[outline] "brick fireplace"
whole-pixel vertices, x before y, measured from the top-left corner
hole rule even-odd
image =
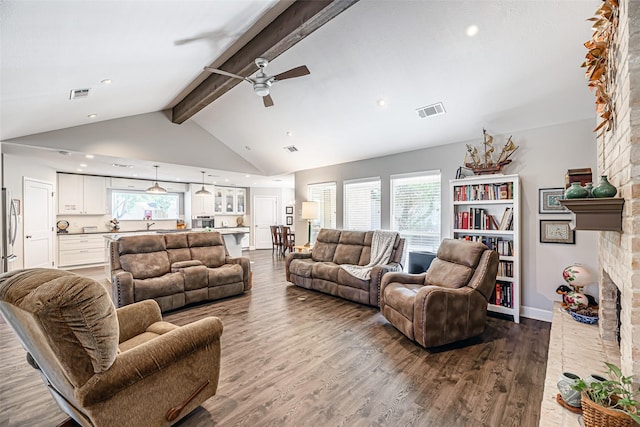
[[[599,264],[600,334],[603,340],[615,341],[618,318],[616,307],[616,294],[620,291],[620,340],[621,366],[626,374],[631,374],[640,379],[640,0],[622,0],[620,4],[620,19],[615,41],[614,63],[616,68],[614,92],[615,117],[614,128],[597,139],[598,175],[607,175],[610,182],[618,188],[618,197],[625,198],[622,232],[604,231],[599,234]]]

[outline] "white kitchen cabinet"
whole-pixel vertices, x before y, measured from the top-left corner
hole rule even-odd
[[[246,188],[216,187],[214,193],[214,212],[218,214],[230,214],[228,215],[242,214],[242,215],[246,213]]]
[[[58,268],[67,268],[82,267],[90,265],[104,264],[106,262],[104,246],[104,239],[103,234],[79,234],[75,235],[58,235]]]
[[[106,186],[106,177],[84,175],[66,174],[61,174],[58,174],[58,214],[75,215],[103,215],[107,214]]]
[[[196,192],[202,188],[201,184],[200,186],[193,184],[190,186],[191,198],[191,213],[192,217],[197,216],[213,216],[215,212],[214,211],[214,195],[197,195]],[[213,190],[213,187],[209,187],[209,191]]]

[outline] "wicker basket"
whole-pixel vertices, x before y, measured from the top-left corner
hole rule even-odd
[[[628,415],[618,410],[610,408],[606,408],[594,402],[584,393],[582,392],[581,403],[583,414],[583,423],[584,427],[633,427],[639,425]]]

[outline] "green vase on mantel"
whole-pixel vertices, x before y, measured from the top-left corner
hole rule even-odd
[[[593,189],[592,192],[593,197],[598,198],[607,198],[614,197],[617,193],[616,187],[609,183],[606,175],[602,175],[599,182]]]
[[[579,182],[573,182],[569,188],[565,192],[565,199],[576,199],[587,198],[589,193],[586,189],[581,186]]]

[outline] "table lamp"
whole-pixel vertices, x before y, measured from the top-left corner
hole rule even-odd
[[[318,202],[307,201],[302,203],[302,212],[301,214],[302,218],[308,221],[308,241],[305,245],[306,248],[311,246],[311,221],[319,218],[318,210],[319,206]]]

